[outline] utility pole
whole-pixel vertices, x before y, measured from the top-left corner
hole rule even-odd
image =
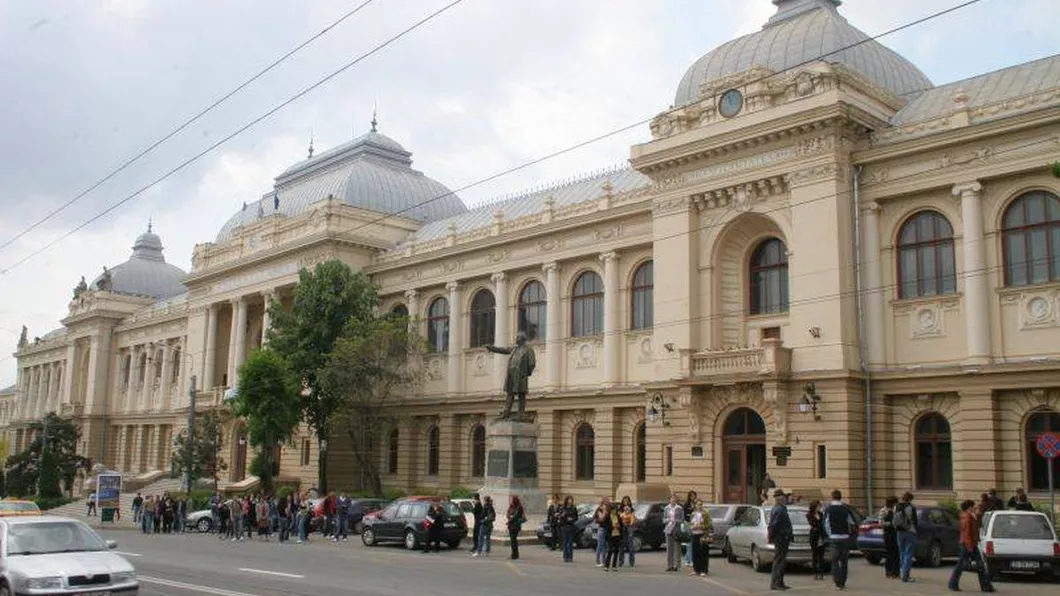
[[[195,437],[195,425],[196,387],[197,377],[193,374],[190,379],[189,399],[188,422],[187,428],[188,436],[188,460],[185,464],[185,494],[190,494],[193,480],[192,476],[191,467],[195,459],[196,442]]]

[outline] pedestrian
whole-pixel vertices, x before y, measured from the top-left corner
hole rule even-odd
[[[336,541],[341,540],[345,542],[348,541],[348,528],[349,512],[351,505],[351,501],[345,492],[341,492],[336,502],[337,526],[334,539]]]
[[[1020,511],[1028,511],[1032,512],[1035,511],[1033,504],[1029,500],[1027,494],[1021,490],[1020,493],[1015,498],[1015,503],[1012,504],[1011,508]]]
[[[145,501],[140,492],[137,492],[132,502],[133,520],[134,524],[139,524],[141,519],[143,503]]]
[[[473,556],[485,555],[488,556],[491,550],[491,537],[494,524],[496,520],[496,513],[491,496],[486,496],[482,504],[481,520],[478,524],[478,529],[476,547],[476,551]]]
[[[429,506],[424,523],[427,532],[427,536],[423,546],[423,553],[428,553],[433,545],[434,552],[439,552],[441,540],[442,530],[444,526],[444,514],[439,503],[433,503]]]
[[[689,521],[695,508],[695,504],[698,499],[697,491],[691,490],[687,493],[683,508],[684,520]],[[688,545],[685,550],[684,557],[686,567],[691,570],[693,569],[692,558],[692,552],[691,545]]]
[[[139,504],[134,506],[134,519],[138,519],[140,524],[141,530],[143,534],[149,534],[153,529],[153,514],[154,506],[152,497],[150,495],[145,498],[141,498]],[[137,497],[140,497],[138,492]]]
[[[557,495],[553,494],[548,497],[546,516],[546,525],[548,529],[545,542],[550,551],[556,550],[559,540],[559,536],[557,530],[556,518],[560,504]]]
[[[893,521],[897,535],[897,539],[900,556],[900,573],[901,581],[907,583],[916,582],[910,575],[916,547],[918,530],[918,513],[913,503],[914,495],[907,491],[903,496],[895,511]]]
[[[680,569],[681,559],[680,543],[678,542],[680,526],[684,519],[684,510],[678,502],[678,498],[676,493],[670,495],[669,503],[664,511],[664,518],[665,522],[664,533],[666,539],[667,567],[667,572],[675,572]]]
[[[562,545],[563,559],[565,563],[573,563],[574,542],[576,530],[576,523],[579,516],[572,496],[566,496],[559,511],[559,524],[562,540]]]
[[[887,496],[885,504],[878,514],[883,530],[883,540],[885,552],[885,577],[889,579],[896,579],[900,577],[900,558],[897,535],[894,525],[894,516],[898,503],[898,496]]]
[[[618,507],[609,505],[606,517],[605,535],[607,536],[608,548],[605,558],[605,571],[618,571],[618,564],[619,552],[622,546],[623,528],[622,522]]]
[[[472,497],[473,501],[472,513],[473,515],[473,528],[471,553],[475,557],[479,551],[479,541],[481,529],[481,524],[484,513],[484,506],[478,493],[474,493]]]
[[[278,539],[280,543],[286,542],[289,534],[289,520],[288,516],[289,510],[289,499],[285,496],[280,496],[276,501],[276,507],[278,519],[277,525]]]
[[[1004,503],[997,493],[997,488],[990,488],[987,493],[990,508],[989,511],[996,511],[1005,509]]]
[[[832,502],[825,508],[823,516],[824,530],[833,548],[832,565],[832,573],[835,586],[840,590],[845,590],[849,570],[848,566],[850,553],[856,538],[857,522],[850,508],[842,502],[842,492],[837,489],[831,492]]]
[[[510,559],[515,560],[519,559],[519,553],[518,538],[523,525],[526,521],[525,512],[520,500],[517,495],[512,495],[506,517],[507,526],[509,534],[511,551]]]
[[[623,526],[623,539],[619,557],[619,567],[623,566],[628,552],[629,562],[632,569],[635,565],[636,554],[635,541],[635,524],[637,520],[630,496],[624,496],[621,502],[620,510]]]
[[[809,530],[809,537],[811,552],[811,562],[815,580],[822,580],[824,571],[824,557],[825,545],[821,504],[819,500],[815,500],[810,503],[807,515]]]
[[[950,591],[960,591],[960,579],[963,571],[975,569],[977,575],[981,592],[994,592],[995,590],[986,571],[978,549],[979,533],[981,523],[980,512],[977,512],[973,501],[965,500],[961,505],[959,543],[960,557],[951,575],[948,586]]]
[[[699,576],[706,576],[709,571],[709,546],[712,539],[713,526],[710,514],[701,500],[697,500],[691,519],[692,540],[690,545],[693,555],[693,573]]]
[[[604,516],[609,512],[611,503],[610,498],[605,496],[601,500],[594,514],[594,520],[597,526],[596,555],[596,566],[601,568],[604,564],[604,559],[606,555],[607,541],[607,535],[604,526]]]
[[[96,493],[93,491],[89,496],[86,502],[86,516],[91,516],[95,515],[96,505]]]
[[[787,590],[791,588],[785,584],[785,575],[787,555],[790,544],[793,539],[793,527],[787,507],[787,496],[782,489],[775,489],[773,495],[775,503],[771,510],[767,529],[769,542],[774,545],[774,557],[772,568],[770,590]]]

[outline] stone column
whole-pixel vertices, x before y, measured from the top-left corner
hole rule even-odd
[[[275,290],[269,290],[261,293],[264,302],[262,318],[262,335],[261,346],[264,347],[267,342],[267,333],[271,325],[271,319],[268,311],[270,303],[275,297]]]
[[[242,297],[231,300],[233,314],[230,338],[228,373],[228,387],[234,387],[238,386],[238,368],[242,364],[245,354],[247,312],[246,301]]]
[[[451,487],[459,485],[461,477],[462,441],[462,434],[457,416],[451,413],[441,415],[439,423],[440,441],[440,456],[439,485]]]
[[[866,324],[865,333],[867,362],[871,365],[882,365],[886,362],[885,345],[885,296],[882,288],[883,282],[881,245],[880,241],[879,218],[880,207],[875,201],[862,206],[862,238],[864,274],[864,301]]]
[[[619,433],[620,422],[617,409],[610,407],[596,409],[593,423],[594,439],[595,443],[594,452],[594,481],[597,494],[613,495],[620,480],[620,470],[624,468],[632,468],[631,462],[624,460]]]
[[[415,418],[411,417],[399,418],[399,444],[398,485],[410,490],[418,486],[418,480],[417,471],[419,455],[423,446],[418,436],[418,429]]]
[[[545,263],[542,268],[546,279],[546,350],[545,385],[553,390],[557,389],[562,385],[561,372],[561,365],[563,356],[562,309],[563,301],[559,275],[560,265],[555,262]]]
[[[503,272],[492,274],[491,279],[494,285],[494,291],[496,302],[494,343],[498,345],[509,345],[513,343],[513,337],[509,328],[510,316],[507,275]],[[499,354],[492,354],[494,370],[494,380],[495,386],[503,386],[506,373],[506,356]]]
[[[211,304],[206,307],[206,342],[204,359],[203,364],[203,382],[202,386],[204,390],[211,390],[215,385],[216,344],[217,308],[217,304]]]
[[[142,382],[139,389],[138,409],[142,411],[150,409],[153,393],[154,376],[155,346],[155,342],[150,342],[144,346],[145,364],[143,369]]]
[[[991,326],[989,303],[989,280],[986,268],[984,233],[981,193],[982,186],[978,181],[954,185],[952,192],[960,201],[962,216],[964,267],[964,314],[966,326],[967,346],[967,364],[984,364],[990,362],[991,350],[990,338]]]
[[[34,418],[40,418],[42,414],[41,392],[42,376],[42,371],[40,366],[34,366],[32,376],[32,398]]]
[[[419,322],[423,316],[420,311],[419,296],[419,292],[414,289],[409,289],[405,294],[409,316],[409,333],[414,334],[419,331]]]
[[[463,383],[463,368],[462,339],[464,335],[464,330],[462,312],[462,294],[459,282],[453,281],[446,285],[449,295],[450,316],[449,323],[448,382],[448,393],[457,394],[462,391]]]
[[[144,465],[145,471],[151,471],[160,469],[160,463],[158,459],[160,435],[162,429],[162,425],[153,425],[148,449],[147,460]]]
[[[172,400],[173,407],[177,407],[177,404],[181,404],[185,394],[185,379],[189,377],[188,370],[185,370],[185,366],[190,367],[193,360],[188,352],[187,339],[187,335],[180,337],[180,360],[173,363],[177,370],[174,390],[176,393]]]
[[[142,457],[143,453],[143,433],[144,425],[137,425],[132,428],[132,438],[129,448],[133,449],[132,456],[132,469],[134,473],[139,473],[143,465]]]
[[[619,364],[621,332],[621,318],[619,294],[620,288],[618,267],[619,255],[615,252],[609,252],[600,255],[600,259],[604,264],[604,338],[603,342],[604,354],[604,385],[609,386],[616,386],[620,380],[620,368]]]
[[[74,403],[73,387],[74,389],[73,380],[76,369],[76,340],[72,340],[67,350],[65,369],[65,373],[62,379],[61,400],[64,403]]]
[[[950,425],[954,432],[952,445],[954,476],[954,488],[958,500],[969,498],[975,499],[986,488],[999,486],[1000,470],[1006,465],[1001,456],[1000,412],[990,389],[974,388],[960,391],[959,396],[960,403],[959,422]]]
[[[163,358],[160,383],[156,400],[156,406],[160,409],[168,409],[170,400],[171,392],[172,360],[172,346],[170,341],[166,340],[163,344],[162,358]]]

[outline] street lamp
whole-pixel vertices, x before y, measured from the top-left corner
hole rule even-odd
[[[665,413],[669,406],[661,392],[657,392],[653,396],[647,408],[646,413],[647,418],[652,424],[660,420],[664,427],[669,425],[665,418]]]
[[[822,418],[818,414],[818,404],[822,398],[817,393],[815,383],[809,381],[804,388],[804,393],[799,404],[799,411],[802,413],[812,413],[813,421],[818,421]]]

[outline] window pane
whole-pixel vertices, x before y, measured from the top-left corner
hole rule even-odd
[[[1044,196],[1040,193],[1034,193],[1026,196],[1023,200],[1026,202],[1027,218],[1027,226],[1046,222],[1045,211],[1045,205]]]
[[[1028,257],[1031,262],[1031,283],[1044,283],[1049,281],[1049,270],[1048,255],[1046,239],[1047,237],[1045,229],[1032,229],[1029,234],[1030,253]]]
[[[919,256],[919,263],[920,267],[918,277],[922,296],[933,296],[938,293],[936,283],[936,254],[933,246],[921,246]]]
[[[901,283],[899,296],[902,298],[916,297],[918,295],[917,278],[917,256],[915,248],[906,248],[901,251],[900,259]]]
[[[952,487],[953,481],[952,448],[950,442],[941,442],[936,444],[937,466],[937,481],[939,487],[948,489]]]
[[[1050,250],[1051,280],[1060,280],[1060,225],[1053,225],[1050,231]]]
[[[1018,286],[1028,284],[1027,276],[1026,261],[1024,239],[1024,234],[1019,232],[1009,232],[1005,234],[1006,254],[1006,271],[1009,285]]]
[[[952,241],[938,245],[940,268],[940,293],[945,294],[951,294],[956,292],[956,273],[954,247]]]
[[[934,463],[932,445],[931,443],[917,443],[916,449],[917,453],[917,488],[923,488],[932,487],[932,470]]]

